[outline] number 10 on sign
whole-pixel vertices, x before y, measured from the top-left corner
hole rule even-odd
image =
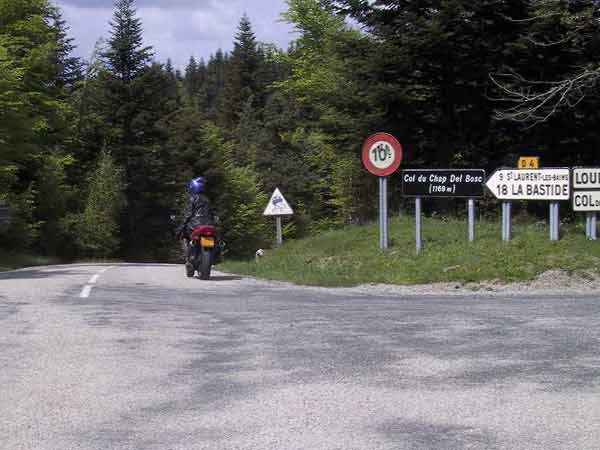
[[[362,160],[365,167],[371,174],[379,177],[379,224],[380,230],[379,237],[380,247],[383,251],[388,248],[388,212],[387,177],[397,171],[400,166],[402,159],[402,147],[398,140],[393,136],[387,133],[377,133],[372,135],[364,142],[362,150]]]
[[[393,164],[395,157],[394,152],[391,146],[386,142],[377,142],[370,151],[370,160],[373,165],[374,166],[380,169],[384,169]]]

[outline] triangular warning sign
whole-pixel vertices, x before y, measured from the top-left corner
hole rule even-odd
[[[264,212],[264,216],[272,216],[293,215],[293,211],[289,204],[283,196],[278,188],[276,188]]]

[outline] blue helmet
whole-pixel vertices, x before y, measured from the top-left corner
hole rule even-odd
[[[205,181],[204,177],[197,177],[193,179],[189,182],[188,188],[188,192],[193,195],[205,192]]]

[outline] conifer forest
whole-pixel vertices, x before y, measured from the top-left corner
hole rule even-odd
[[[240,17],[231,52],[216,48],[208,60],[191,58],[186,67],[177,68],[169,61],[157,61],[133,0],[116,0],[108,36],[100,36],[94,53],[85,59],[75,57],[68,24],[51,0],[0,0],[0,204],[9,208],[11,220],[0,226],[0,249],[49,255],[69,260],[88,258],[120,258],[139,261],[169,261],[177,250],[172,217],[184,208],[187,181],[198,175],[206,176],[209,195],[232,256],[247,256],[273,240],[273,223],[261,215],[273,190],[278,186],[297,213],[284,224],[286,237],[297,238],[348,224],[362,224],[377,218],[377,180],[363,169],[359,152],[365,137],[384,130],[398,137],[404,148],[403,168],[482,168],[514,167],[517,156],[533,152],[548,167],[597,165],[600,154],[600,2],[594,0],[290,0],[283,18],[298,32],[289,48],[282,49],[263,40],[246,15]],[[399,196],[400,177],[391,177],[390,212],[412,207]],[[465,205],[433,201],[427,210],[461,215]],[[484,213],[497,214],[497,203],[489,198],[479,205]]]

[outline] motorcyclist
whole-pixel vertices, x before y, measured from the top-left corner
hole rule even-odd
[[[177,229],[177,238],[182,240],[185,253],[186,265],[190,263],[190,247],[189,243],[191,238],[191,232],[196,228],[203,225],[215,225],[215,217],[210,205],[209,198],[205,195],[206,187],[206,183],[204,177],[194,177],[188,185],[189,199],[183,215],[183,221]]]

